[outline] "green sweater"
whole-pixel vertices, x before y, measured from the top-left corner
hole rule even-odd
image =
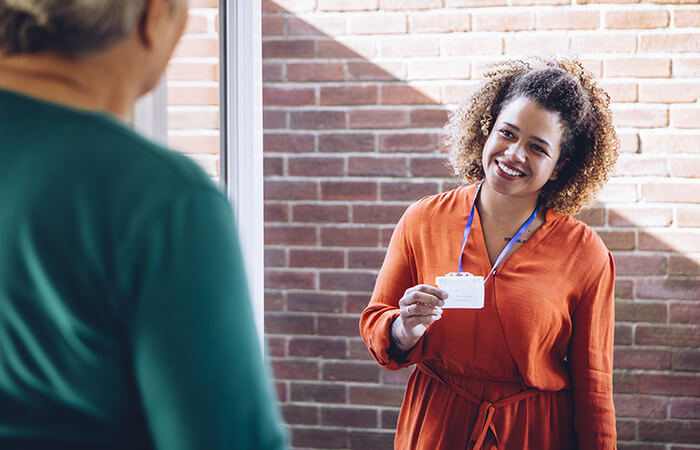
[[[283,449],[286,440],[258,343],[231,208],[224,196],[196,164],[143,138],[110,116],[68,108],[0,90],[0,447],[4,450],[67,449]]]

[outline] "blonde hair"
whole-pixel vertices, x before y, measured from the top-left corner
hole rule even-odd
[[[617,159],[619,143],[612,121],[612,114],[609,108],[609,96],[596,83],[592,74],[586,70],[578,60],[570,58],[551,60],[538,58],[508,60],[497,64],[485,74],[485,80],[475,93],[458,107],[451,115],[444,129],[443,140],[449,150],[449,159],[455,174],[468,183],[483,181],[482,151],[487,138],[499,113],[508,102],[522,96],[536,102],[545,109],[558,113],[564,130],[562,138],[559,175],[556,180],[548,181],[540,192],[540,199],[545,206],[565,215],[573,215],[590,202],[606,181]]]
[[[133,33],[144,10],[147,0],[0,0],[0,54],[11,55],[51,51],[71,56],[81,56],[106,50]],[[171,0],[173,9],[177,7],[185,0]]]

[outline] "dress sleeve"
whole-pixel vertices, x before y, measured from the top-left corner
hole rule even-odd
[[[397,225],[392,235],[383,264],[380,270],[369,305],[362,312],[360,320],[360,331],[363,339],[373,357],[379,365],[391,370],[397,370],[408,366],[420,360],[424,341],[423,336],[409,352],[399,356],[390,351],[390,335],[392,323],[399,315],[399,301],[407,289],[417,284],[417,275],[415,258],[407,236],[408,220],[412,208],[408,209]]]
[[[135,381],[155,448],[171,450],[222,449],[250,449],[279,450],[285,448],[286,440],[259,343],[231,209],[224,196],[213,188],[184,193],[156,214],[150,225],[132,242],[130,254],[123,258],[123,272],[131,274],[130,284],[133,295],[126,325]]]
[[[614,282],[615,278],[614,263],[610,252],[602,269],[580,299],[573,314],[573,327],[568,356],[573,388],[574,414],[574,425],[577,433],[580,450],[616,450],[616,433],[612,386],[614,331]]]

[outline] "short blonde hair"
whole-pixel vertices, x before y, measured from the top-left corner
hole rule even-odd
[[[483,147],[497,117],[505,105],[516,98],[524,96],[548,110],[558,113],[564,130],[562,138],[559,177],[544,184],[540,196],[543,205],[563,214],[573,215],[590,202],[606,181],[617,159],[619,143],[612,121],[612,114],[609,108],[609,96],[596,83],[592,74],[583,68],[582,64],[574,59],[545,60],[541,58],[512,59],[495,65],[485,76],[485,80],[472,96],[462,103],[450,117],[444,129],[443,139],[449,150],[449,159],[455,174],[469,183],[479,182],[485,177],[482,162]]]
[[[71,56],[79,56],[104,51],[131,35],[134,31],[143,13],[147,0],[0,0],[0,54],[11,55],[51,51]],[[186,0],[170,0],[174,9]]]

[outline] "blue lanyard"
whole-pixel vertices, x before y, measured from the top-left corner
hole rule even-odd
[[[540,207],[539,202],[531,215],[521,227],[502,251],[497,259],[488,275],[484,280],[484,284],[498,267],[504,258],[527,229],[531,225],[538,213]],[[483,182],[480,183],[475,196],[464,232],[462,246],[459,257],[459,272],[463,273],[462,260],[464,251],[470,232],[473,221],[475,207]]]

